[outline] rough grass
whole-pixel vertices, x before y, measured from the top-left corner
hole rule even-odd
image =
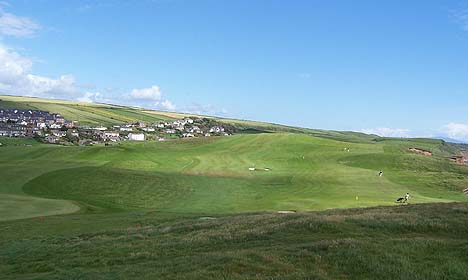
[[[462,279],[468,278],[468,239],[468,204],[432,204],[312,212],[285,215],[269,213],[255,213],[243,215],[215,216],[174,215],[155,212],[142,212],[103,214],[76,214],[0,223],[0,274],[3,279],[248,279]]]

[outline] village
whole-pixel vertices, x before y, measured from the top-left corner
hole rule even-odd
[[[192,138],[218,136],[229,136],[235,132],[235,128],[230,125],[206,118],[185,118],[172,121],[163,121],[149,124],[141,121],[116,125],[109,127],[100,125],[98,126],[82,126],[76,121],[66,120],[61,114],[38,110],[0,109],[0,136],[11,137],[34,138],[45,143],[68,145],[91,145],[102,143],[109,145],[114,142],[127,141],[164,141],[168,139],[181,138]]]

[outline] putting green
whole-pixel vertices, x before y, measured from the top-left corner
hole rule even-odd
[[[42,198],[20,195],[0,194],[0,221],[12,220],[36,217],[72,213],[78,211],[80,207],[69,201]]]

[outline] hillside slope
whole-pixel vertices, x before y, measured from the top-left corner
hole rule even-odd
[[[248,133],[253,132],[257,133],[262,132],[280,132],[303,133],[310,134],[316,136],[345,141],[358,142],[369,142],[375,139],[377,136],[367,135],[362,133],[333,131],[301,128],[268,123],[224,118],[171,112],[158,111],[132,107],[106,104],[92,103],[30,97],[8,96],[4,96],[0,95],[0,108],[35,109],[47,111],[54,113],[59,113],[64,116],[67,120],[74,120],[79,121],[81,125],[104,125],[108,126],[131,122],[141,121],[149,123],[179,119],[187,117],[204,117],[213,119],[234,125],[239,131]]]

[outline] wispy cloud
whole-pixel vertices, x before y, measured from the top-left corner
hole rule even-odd
[[[304,72],[302,73],[298,73],[297,76],[302,79],[309,79],[313,76],[312,75],[311,73]]]
[[[83,96],[77,98],[76,100],[82,102],[92,103],[97,102],[103,102],[101,93],[99,92],[85,92]]]
[[[182,108],[181,112],[187,113],[201,115],[224,116],[225,116],[229,113],[226,109],[222,108],[209,104],[203,104],[195,103],[195,102]]]
[[[442,128],[442,133],[450,138],[468,143],[468,124],[458,123],[449,123]]]
[[[19,16],[9,13],[5,12],[0,8],[0,33],[4,35],[16,37],[29,37],[33,36],[36,32],[42,28],[40,24],[31,19],[27,17],[23,17]]]
[[[384,137],[410,137],[411,135],[411,130],[407,129],[399,128],[392,128],[380,127],[378,128],[374,128],[362,129],[361,132],[368,134],[372,134]]]

